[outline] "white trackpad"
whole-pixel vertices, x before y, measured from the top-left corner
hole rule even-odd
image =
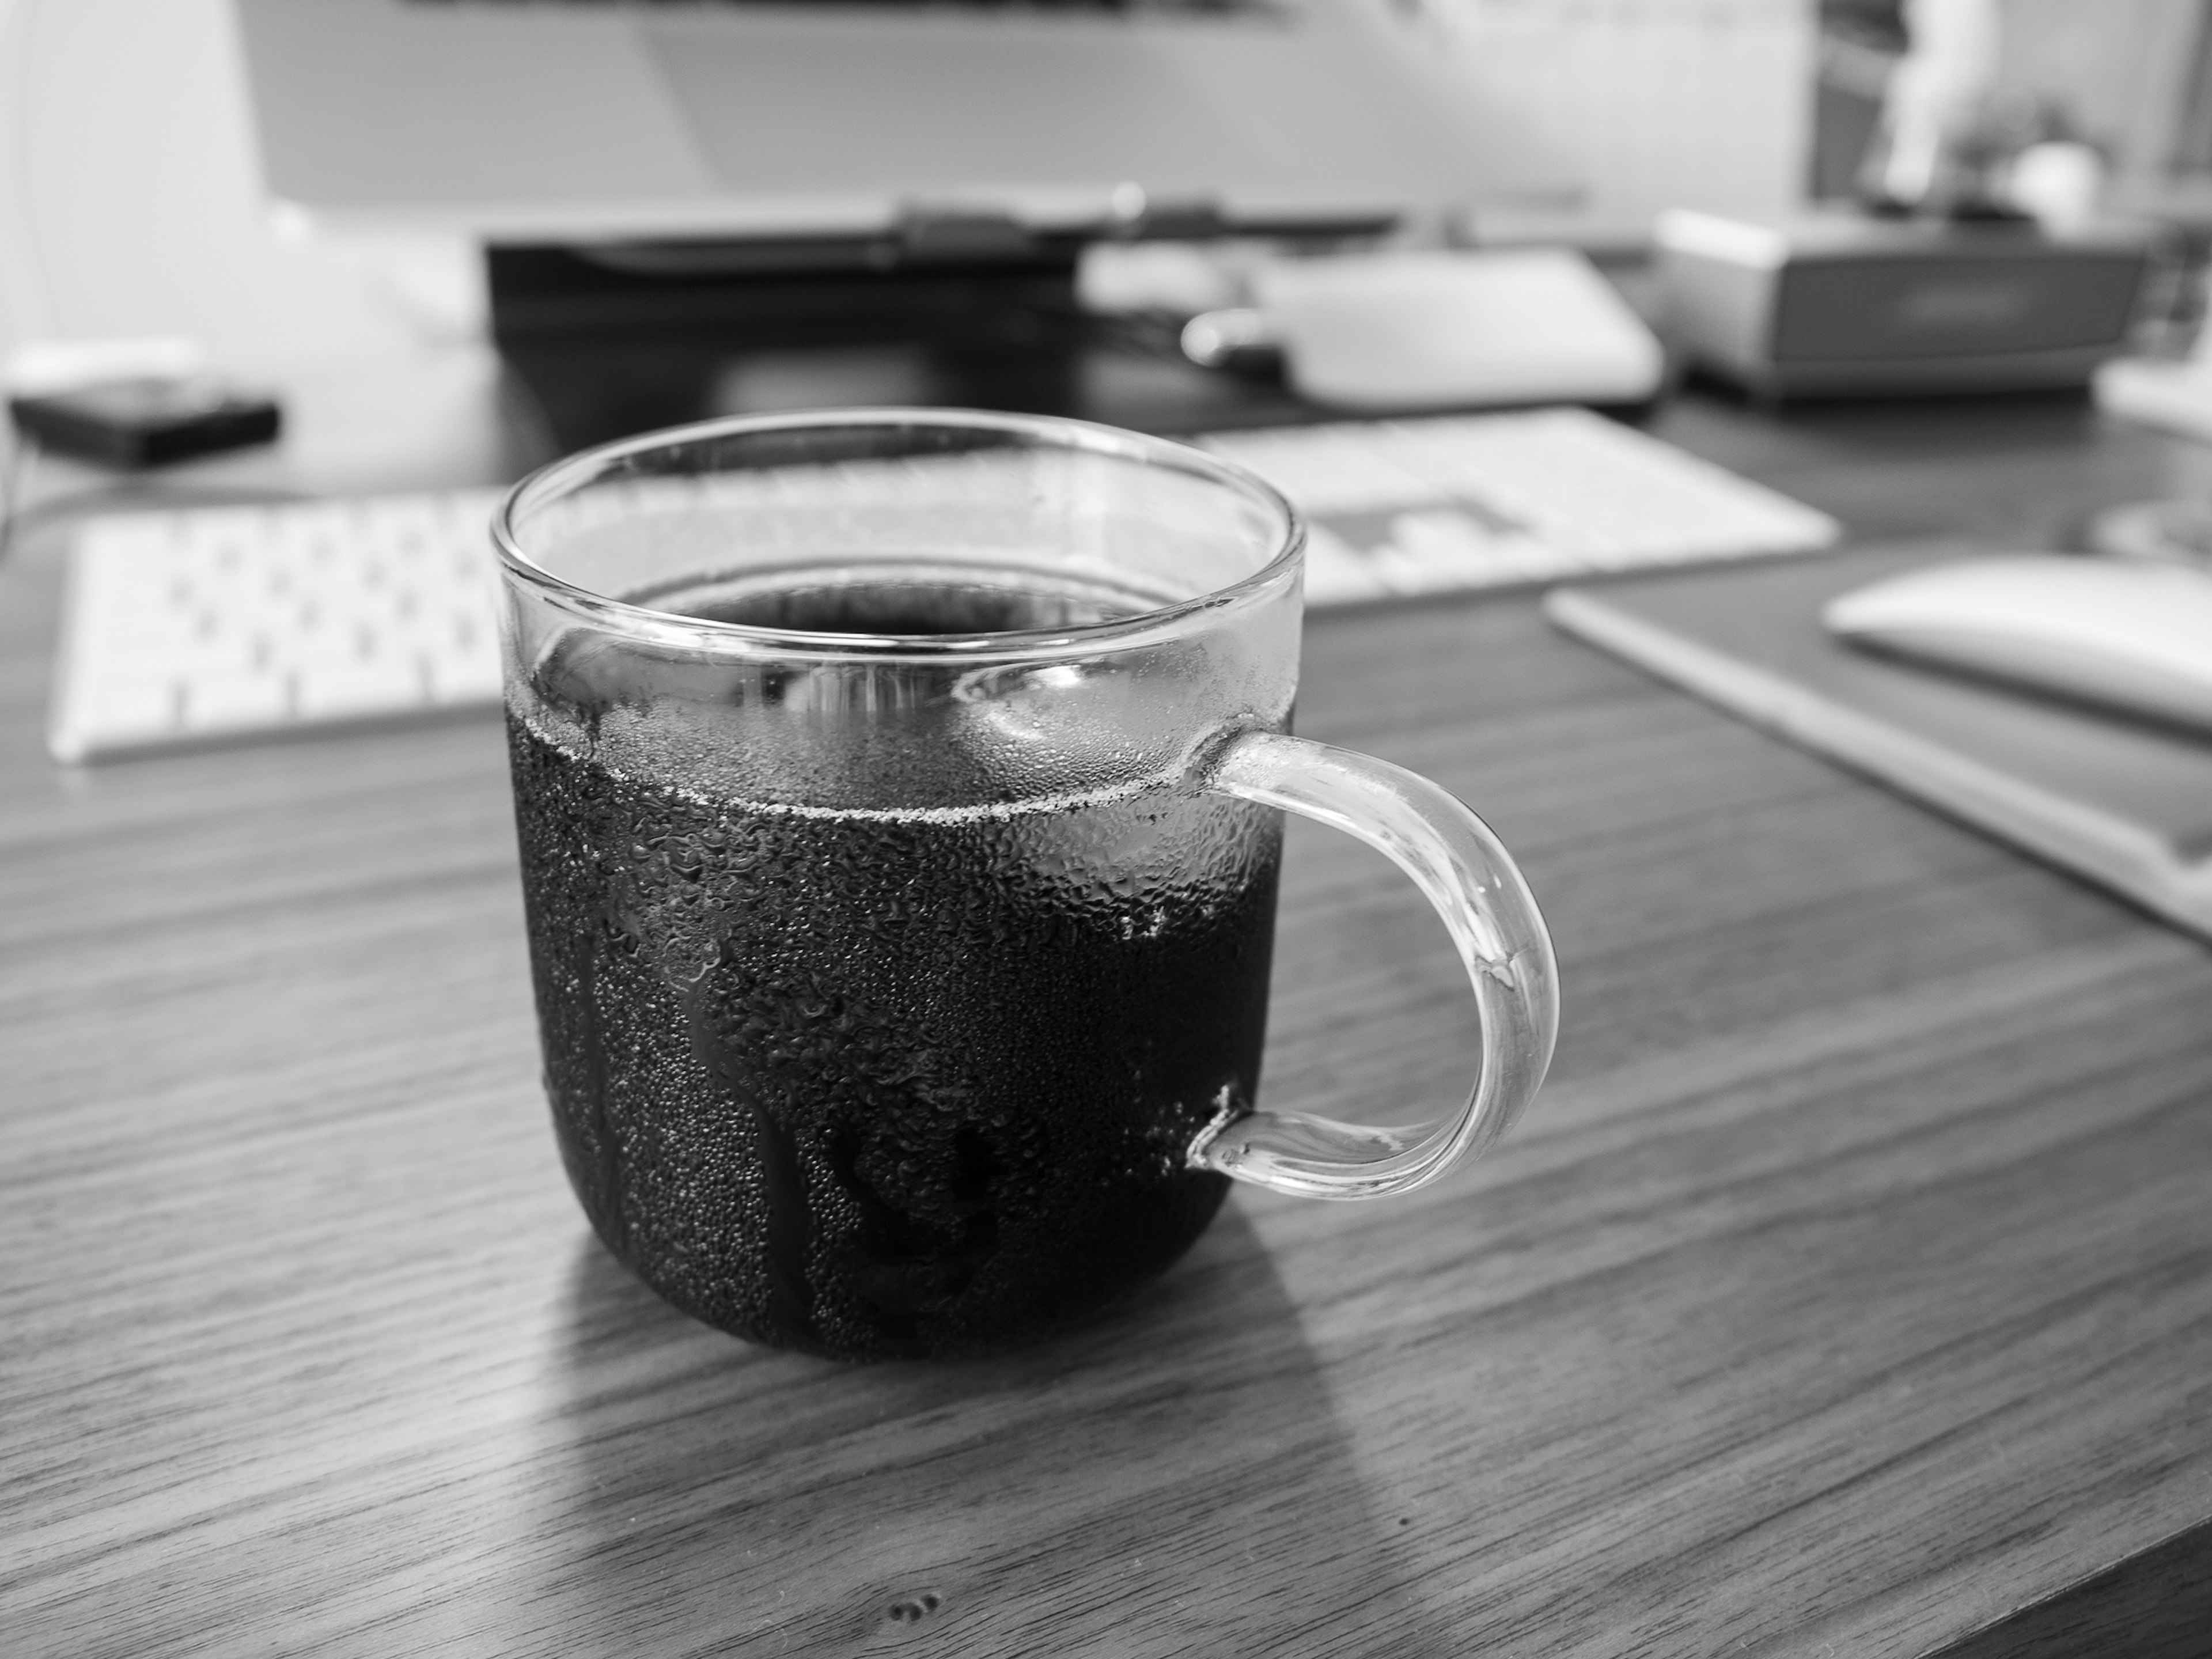
[[[1395,252],[1288,261],[1267,266],[1255,277],[1255,297],[1282,338],[1289,378],[1300,394],[1318,402],[1360,410],[1407,410],[1556,402],[1627,403],[1650,398],[1660,386],[1664,362],[1659,343],[1607,282],[1578,253],[1559,248],[1471,252]]]

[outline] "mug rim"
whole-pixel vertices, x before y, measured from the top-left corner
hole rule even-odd
[[[722,417],[656,429],[583,449],[537,468],[509,489],[490,518],[491,538],[503,571],[563,610],[635,638],[783,657],[1003,660],[1125,647],[1175,630],[1200,614],[1235,609],[1280,586],[1300,566],[1308,540],[1304,518],[1278,487],[1248,466],[1176,441],[1070,417],[963,409],[872,406]],[[1201,594],[1105,622],[1043,629],[949,635],[831,633],[689,617],[606,595],[552,573],[523,550],[515,524],[517,513],[568,495],[635,455],[751,434],[818,429],[916,428],[1009,433],[1033,440],[1039,447],[1092,453],[1140,465],[1167,467],[1232,487],[1271,511],[1279,525],[1274,552],[1247,575]]]

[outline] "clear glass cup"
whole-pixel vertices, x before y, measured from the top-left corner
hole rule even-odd
[[[1171,1263],[1209,1223],[1231,1177],[1313,1197],[1369,1198],[1419,1187],[1503,1131],[1541,1082],[1556,1031],[1557,975],[1541,918],[1510,859],[1474,814],[1437,786],[1392,765],[1288,735],[1300,645],[1303,525],[1264,480],[1185,446],[1073,422],[965,412],[884,410],[721,422],[637,438],[560,461],[520,484],[495,517],[518,827],[547,1087],[566,1170],[599,1236],[635,1273],[679,1308],[745,1338],[848,1358],[981,1352],[1037,1337],[1127,1293]],[[1306,813],[1379,847],[1428,894],[1466,963],[1482,1028],[1480,1074],[1458,1111],[1415,1131],[1366,1127],[1259,1106],[1281,809]]]

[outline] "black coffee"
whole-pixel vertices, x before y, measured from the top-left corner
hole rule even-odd
[[[842,1358],[947,1355],[1006,1346],[1082,1316],[1160,1273],[1205,1229],[1226,1182],[1184,1162],[1190,1140],[1223,1106],[1254,1098],[1262,1043],[1279,842],[1276,815],[1225,798],[1156,784],[990,807],[836,811],[767,805],[620,775],[573,739],[510,719],[522,860],[549,1092],[564,1162],[592,1224],[617,1255],[678,1307],[739,1335]],[[896,616],[847,591],[824,610],[786,605],[780,625],[891,633],[935,602],[901,593]]]

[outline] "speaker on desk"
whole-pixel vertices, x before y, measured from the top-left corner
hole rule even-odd
[[[2030,224],[1876,219],[1844,212],[1769,224],[1680,210],[1662,216],[1655,233],[1657,264],[1674,340],[1693,364],[1765,397],[1853,396],[2051,389],[2085,386],[2096,366],[2124,348],[2151,268],[2155,237],[2148,228],[2109,223],[2057,233]]]

